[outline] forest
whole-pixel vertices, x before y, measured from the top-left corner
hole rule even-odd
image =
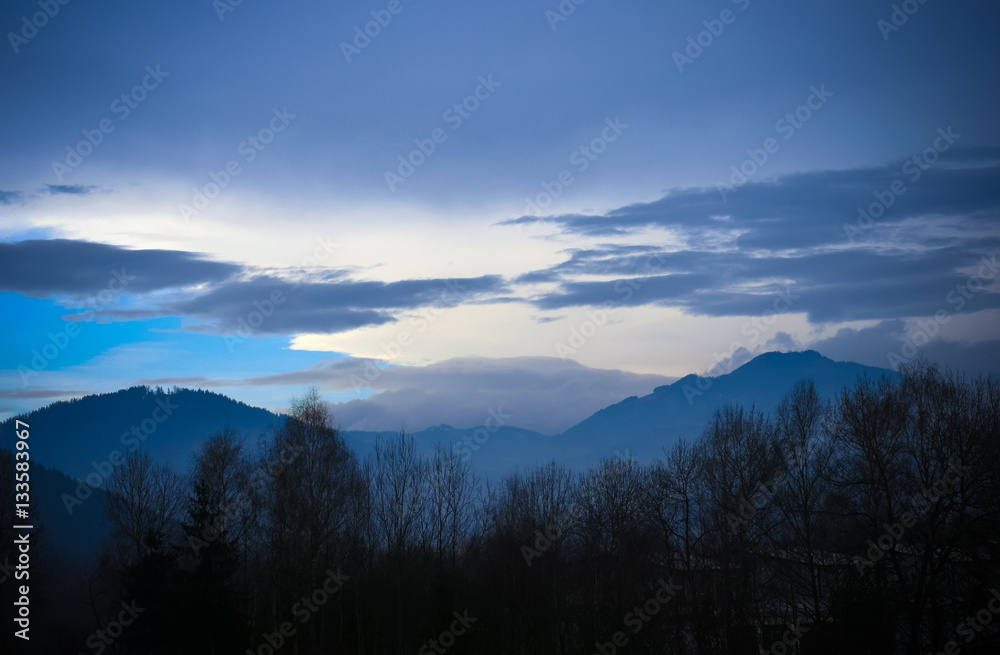
[[[695,442],[675,442],[664,424],[662,457],[650,463],[612,455],[587,472],[573,472],[555,461],[493,481],[479,478],[469,457],[442,443],[428,456],[405,432],[379,441],[363,461],[344,444],[328,407],[314,390],[293,401],[285,425],[256,441],[229,429],[204,442],[187,471],[174,471],[142,450],[129,453],[104,485],[104,517],[110,537],[99,556],[56,587],[86,612],[89,625],[63,629],[64,652],[142,654],[504,654],[856,654],[996,653],[1000,637],[1000,449],[1000,387],[994,377],[968,378],[921,364],[906,369],[900,379],[862,380],[826,402],[807,379],[796,385],[772,413],[735,405],[720,409]],[[6,538],[0,555],[14,552]],[[3,584],[5,606],[13,585]]]

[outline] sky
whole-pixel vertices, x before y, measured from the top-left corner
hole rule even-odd
[[[498,405],[515,413],[510,423],[553,435],[609,404],[693,373],[719,375],[760,352],[814,349],[832,358],[893,369],[919,359],[973,374],[1000,372],[1000,289],[996,282],[1000,200],[1000,44],[994,36],[1000,7],[985,0],[881,2],[530,0],[318,2],[8,0],[0,11],[0,206],[0,417],[65,399],[140,384],[205,388],[279,411],[313,384],[347,430],[477,426]]]

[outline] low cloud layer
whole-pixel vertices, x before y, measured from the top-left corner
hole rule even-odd
[[[873,327],[860,329],[842,328],[832,337],[815,342],[809,347],[832,359],[855,362],[892,369],[895,360],[889,357],[893,355],[913,361],[920,359],[940,366],[973,374],[1000,372],[1000,340],[989,340],[978,342],[958,341],[935,338],[926,343],[919,339],[914,342],[913,335],[907,335],[906,322],[898,320],[881,322]]]
[[[387,367],[383,361],[347,359],[328,362],[307,370],[243,380],[212,380],[205,378],[173,378],[141,381],[150,384],[230,388],[242,386],[277,386],[314,385],[326,391],[377,390],[376,396],[333,405],[333,413],[343,428],[349,430],[398,430],[405,425],[408,431],[417,431],[443,423],[462,428],[482,425],[492,410],[512,415],[506,423],[550,435],[560,433],[599,410],[633,395],[646,395],[656,387],[673,382],[676,378],[590,368],[568,360],[540,357],[506,359],[458,358],[419,367]]]

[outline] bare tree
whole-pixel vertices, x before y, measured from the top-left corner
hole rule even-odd
[[[469,464],[458,452],[438,444],[428,464],[428,509],[432,547],[437,554],[440,562],[448,562],[453,568],[457,562],[460,545],[471,530],[476,506],[478,481]]]
[[[378,439],[372,454],[366,463],[365,470],[369,483],[370,509],[376,543],[386,554],[388,566],[394,579],[395,603],[395,648],[397,652],[403,652],[406,632],[403,603],[405,587],[412,571],[407,569],[406,561],[413,562],[426,543],[425,524],[424,520],[429,501],[428,470],[427,462],[417,454],[413,438],[407,435],[403,429],[396,438]]]
[[[810,380],[798,382],[779,405],[775,417],[777,433],[776,449],[777,473],[773,502],[776,511],[771,516],[771,525],[766,534],[776,559],[774,563],[774,575],[786,585],[786,605],[790,620],[804,607],[812,624],[819,624],[827,614],[827,576],[822,572],[831,562],[831,551],[823,548],[831,543],[826,537],[831,526],[831,517],[826,511],[832,488],[831,475],[835,459],[833,441],[829,435],[829,411]]]
[[[159,540],[171,536],[175,530],[183,508],[185,497],[181,478],[166,465],[156,465],[148,453],[141,450],[128,452],[108,478],[105,489],[105,515],[111,526],[120,565],[127,566],[137,563],[147,551],[151,539]]]
[[[265,449],[257,471],[252,476],[255,486],[264,497],[265,513],[264,524],[270,539],[270,556],[275,577],[276,607],[273,620],[277,622],[291,609],[294,600],[311,590],[326,574],[326,570],[340,566],[353,551],[352,512],[357,506],[354,500],[359,491],[358,467],[356,457],[345,445],[327,407],[315,389],[311,389],[301,398],[292,401],[290,416]],[[323,646],[331,640],[325,633],[326,622],[318,621],[311,623],[296,639],[308,641],[313,649]],[[342,597],[338,595],[333,605],[342,611]],[[341,613],[336,630],[344,628]],[[322,612],[333,611],[329,605]]]
[[[706,492],[706,521],[705,546],[719,572],[719,578],[712,592],[720,623],[732,648],[741,649],[757,639],[753,626],[759,625],[773,610],[764,600],[761,561],[771,497],[776,479],[777,465],[773,443],[775,439],[773,425],[762,413],[752,408],[727,407],[717,412],[703,436],[701,460]]]
[[[430,495],[427,480],[429,471],[427,461],[418,455],[413,438],[402,430],[396,438],[378,439],[373,452],[365,467],[371,487],[371,512],[380,544],[393,554],[402,554],[408,549],[423,546],[425,537],[423,533],[423,518]]]
[[[585,611],[589,617],[586,635],[596,640],[615,631],[629,609],[649,595],[647,587],[654,574],[667,560],[656,550],[655,523],[649,518],[646,490],[650,484],[647,472],[635,458],[603,459],[597,467],[582,476],[577,492],[579,510],[578,533],[580,537],[582,563],[588,572],[583,585],[583,596],[588,606]],[[645,635],[634,639],[640,641],[650,635],[648,630]]]
[[[707,506],[700,451],[681,440],[670,451],[664,450],[666,461],[658,460],[649,469],[649,483],[646,490],[646,511],[658,534],[662,545],[664,565],[672,577],[680,582],[682,589],[672,602],[673,608],[688,620],[674,620],[672,627],[674,647],[678,653],[689,652],[689,641],[698,652],[712,652],[711,643],[718,638],[714,633],[714,612],[701,601],[706,585],[703,573],[708,569],[703,540],[706,534],[705,517],[702,512]]]

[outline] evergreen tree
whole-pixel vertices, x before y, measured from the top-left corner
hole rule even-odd
[[[245,623],[238,608],[238,598],[234,583],[234,575],[238,564],[236,552],[229,539],[228,522],[232,508],[226,508],[202,479],[194,484],[194,496],[188,500],[187,522],[182,526],[188,551],[194,562],[193,568],[183,573],[181,579],[181,605],[185,614],[186,638],[190,651],[218,654],[243,652],[246,647]]]

